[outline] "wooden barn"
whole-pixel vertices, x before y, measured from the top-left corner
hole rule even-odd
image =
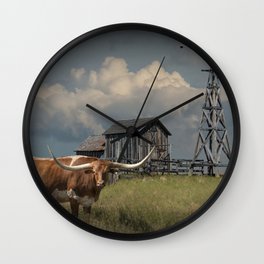
[[[80,146],[75,151],[76,155],[92,156],[100,158],[103,156],[105,149],[105,136],[101,135],[98,135],[94,136],[90,136],[80,144]]]
[[[170,151],[169,147],[168,138],[171,134],[161,121],[157,120],[157,121],[146,128],[143,127],[144,131],[143,136],[152,142],[156,147],[156,152],[152,155],[152,159],[170,159]],[[104,158],[112,160],[117,160],[121,152],[123,146],[126,141],[125,130],[121,127],[115,124],[114,124],[103,133],[105,137],[105,151]],[[133,137],[130,141],[127,150],[124,155],[123,161],[128,162],[134,162],[139,160],[145,157],[151,149],[151,145],[145,141],[137,137]],[[134,125],[135,119],[131,120],[119,120],[120,123],[127,127]],[[137,127],[138,127],[154,118],[140,118],[137,123]],[[118,138],[121,138],[113,143],[112,141]],[[121,137],[123,133],[124,137]]]

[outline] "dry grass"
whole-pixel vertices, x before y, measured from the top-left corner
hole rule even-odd
[[[221,178],[210,177],[206,176],[173,176],[168,175],[161,176],[126,179],[121,179],[114,185],[106,186],[102,191],[99,200],[93,205],[89,224],[105,230],[123,233],[141,233],[159,230],[173,225],[182,220],[197,210],[211,195],[220,182]],[[80,213],[80,219],[84,221],[88,221],[81,208]]]

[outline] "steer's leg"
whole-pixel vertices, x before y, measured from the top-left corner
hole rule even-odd
[[[83,207],[83,210],[85,214],[90,214],[91,212],[91,206],[87,207],[85,207],[87,206]]]
[[[77,200],[73,198],[70,198],[70,205],[72,214],[76,217],[78,217],[79,208],[79,204]]]
[[[85,222],[90,223],[91,213],[91,206],[88,207],[84,206],[83,209],[84,214],[84,218]]]

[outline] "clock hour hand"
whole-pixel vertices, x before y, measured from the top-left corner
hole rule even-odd
[[[94,111],[99,114],[116,124],[125,129],[126,131],[127,129],[127,127],[123,125],[123,124],[118,121],[107,115],[101,111],[94,107],[89,104],[86,104],[86,106]],[[137,136],[143,140],[150,144],[152,144],[152,142],[141,135],[142,134],[136,133]],[[119,140],[125,136],[127,135],[125,134],[126,135],[122,135],[111,141],[111,143],[113,143]]]
[[[101,115],[107,119],[111,121],[121,127],[125,129],[125,130],[128,128],[116,120],[102,112],[89,104],[86,104],[86,108],[87,107],[91,109],[97,113]]]

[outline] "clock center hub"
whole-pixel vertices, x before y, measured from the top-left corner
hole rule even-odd
[[[135,134],[136,130],[136,128],[132,126],[131,126],[129,127],[128,127],[126,132],[128,133],[126,134],[133,136]]]

